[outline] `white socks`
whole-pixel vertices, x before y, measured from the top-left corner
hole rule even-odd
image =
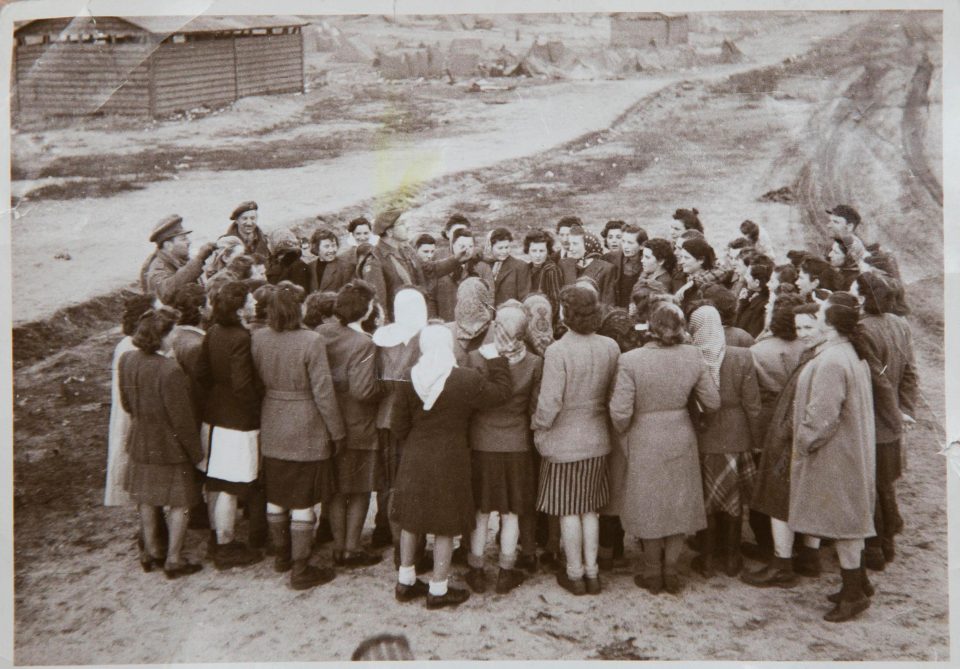
[[[416,570],[415,566],[404,567],[406,566],[400,566],[398,572],[398,582],[403,585],[411,586],[416,584]]]
[[[447,579],[442,581],[430,581],[429,586],[429,591],[430,595],[437,596],[442,596],[446,594],[448,590],[448,583]]]

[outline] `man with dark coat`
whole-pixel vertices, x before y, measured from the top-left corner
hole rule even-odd
[[[267,239],[258,225],[258,204],[254,201],[248,201],[242,203],[235,208],[231,214],[230,219],[232,223],[223,236],[234,236],[242,241],[247,255],[259,255],[264,258],[269,256]]]
[[[455,270],[460,263],[460,257],[454,256],[441,261],[423,263],[408,243],[409,233],[408,225],[402,218],[403,211],[393,209],[380,213],[374,221],[374,231],[381,239],[361,264],[357,274],[373,286],[377,296],[378,303],[384,308],[388,321],[394,321],[393,306],[393,297],[400,288],[407,285],[414,285],[424,290],[428,290],[428,281],[450,273]]]
[[[189,255],[190,244],[189,237],[191,231],[183,229],[181,216],[174,214],[163,219],[154,229],[149,239],[156,244],[156,249],[147,259],[141,269],[140,284],[142,293],[152,294],[166,304],[171,304],[177,288],[190,283],[198,283],[203,271],[203,265],[208,256],[215,250],[216,245],[209,242],[203,245],[196,256],[191,259]]]
[[[530,268],[528,263],[521,261],[510,254],[511,247],[513,242],[513,236],[509,229],[500,227],[494,230],[490,236],[490,242],[492,257],[492,263],[488,263],[493,281],[495,307],[509,300],[522,301],[531,290]]]

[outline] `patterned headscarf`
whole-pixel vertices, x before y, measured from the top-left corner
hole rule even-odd
[[[523,306],[528,318],[525,338],[527,343],[533,351],[542,357],[547,347],[554,342],[554,336],[552,320],[553,316],[551,304],[546,296],[540,293],[534,293],[527,296],[523,301]]]
[[[493,306],[493,293],[487,282],[478,277],[468,277],[460,283],[457,292],[457,299],[454,312],[454,318],[456,325],[457,340],[472,340],[482,333],[491,324],[495,312]]]
[[[274,230],[269,234],[267,239],[269,252],[274,255],[284,251],[297,250],[301,248],[299,239],[292,230],[283,228]]]
[[[599,237],[593,233],[585,231],[584,234],[584,242],[585,250],[584,257],[586,258],[592,255],[595,256],[602,256],[603,252],[603,246]]]
[[[700,307],[693,312],[689,321],[689,329],[695,344],[700,350],[709,368],[711,377],[719,389],[720,370],[725,354],[726,345],[724,332],[719,313],[713,306],[706,305]]]
[[[527,325],[527,316],[520,301],[510,299],[500,305],[497,309],[494,325],[495,344],[498,352],[512,365],[517,364],[523,360],[527,350],[523,340]]]

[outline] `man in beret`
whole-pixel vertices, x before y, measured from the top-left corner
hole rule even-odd
[[[829,217],[829,225],[831,236],[838,237],[844,234],[857,235],[857,228],[861,222],[860,214],[853,207],[844,204],[840,204],[831,209],[825,210]]]
[[[266,259],[269,255],[267,240],[258,225],[258,204],[254,201],[248,201],[240,204],[232,211],[230,218],[232,223],[223,236],[233,236],[239,238],[244,244],[246,255],[252,255],[258,254]]]
[[[415,285],[426,291],[430,282],[455,270],[467,253],[462,252],[444,260],[429,262],[421,260],[409,243],[409,230],[400,210],[393,209],[380,213],[374,221],[374,232],[380,240],[362,262],[357,274],[372,285],[389,321],[394,321],[393,297],[400,288],[407,285]]]
[[[172,215],[163,219],[154,229],[149,240],[156,244],[156,250],[148,257],[141,270],[141,291],[155,296],[165,304],[170,304],[178,287],[191,283],[197,283],[203,271],[204,260],[216,249],[215,243],[209,242],[201,247],[197,255],[191,259],[189,255],[190,244],[189,237],[191,231],[183,229],[182,218],[178,215]]]

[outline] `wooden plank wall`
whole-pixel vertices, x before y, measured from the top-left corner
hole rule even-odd
[[[303,91],[303,37],[301,32],[296,34],[243,36],[236,38],[237,76],[237,87],[238,97],[253,95]]]
[[[149,84],[148,61],[152,46],[148,44],[120,44],[114,45],[71,43],[51,43],[16,47],[16,89],[15,102],[18,113],[28,115],[85,115],[97,112],[130,115],[149,115]]]
[[[155,53],[154,58],[155,115],[163,116],[174,112],[192,109],[202,105],[214,107],[230,103],[237,98],[234,65],[234,54],[232,40],[227,38],[180,43],[163,43]]]

